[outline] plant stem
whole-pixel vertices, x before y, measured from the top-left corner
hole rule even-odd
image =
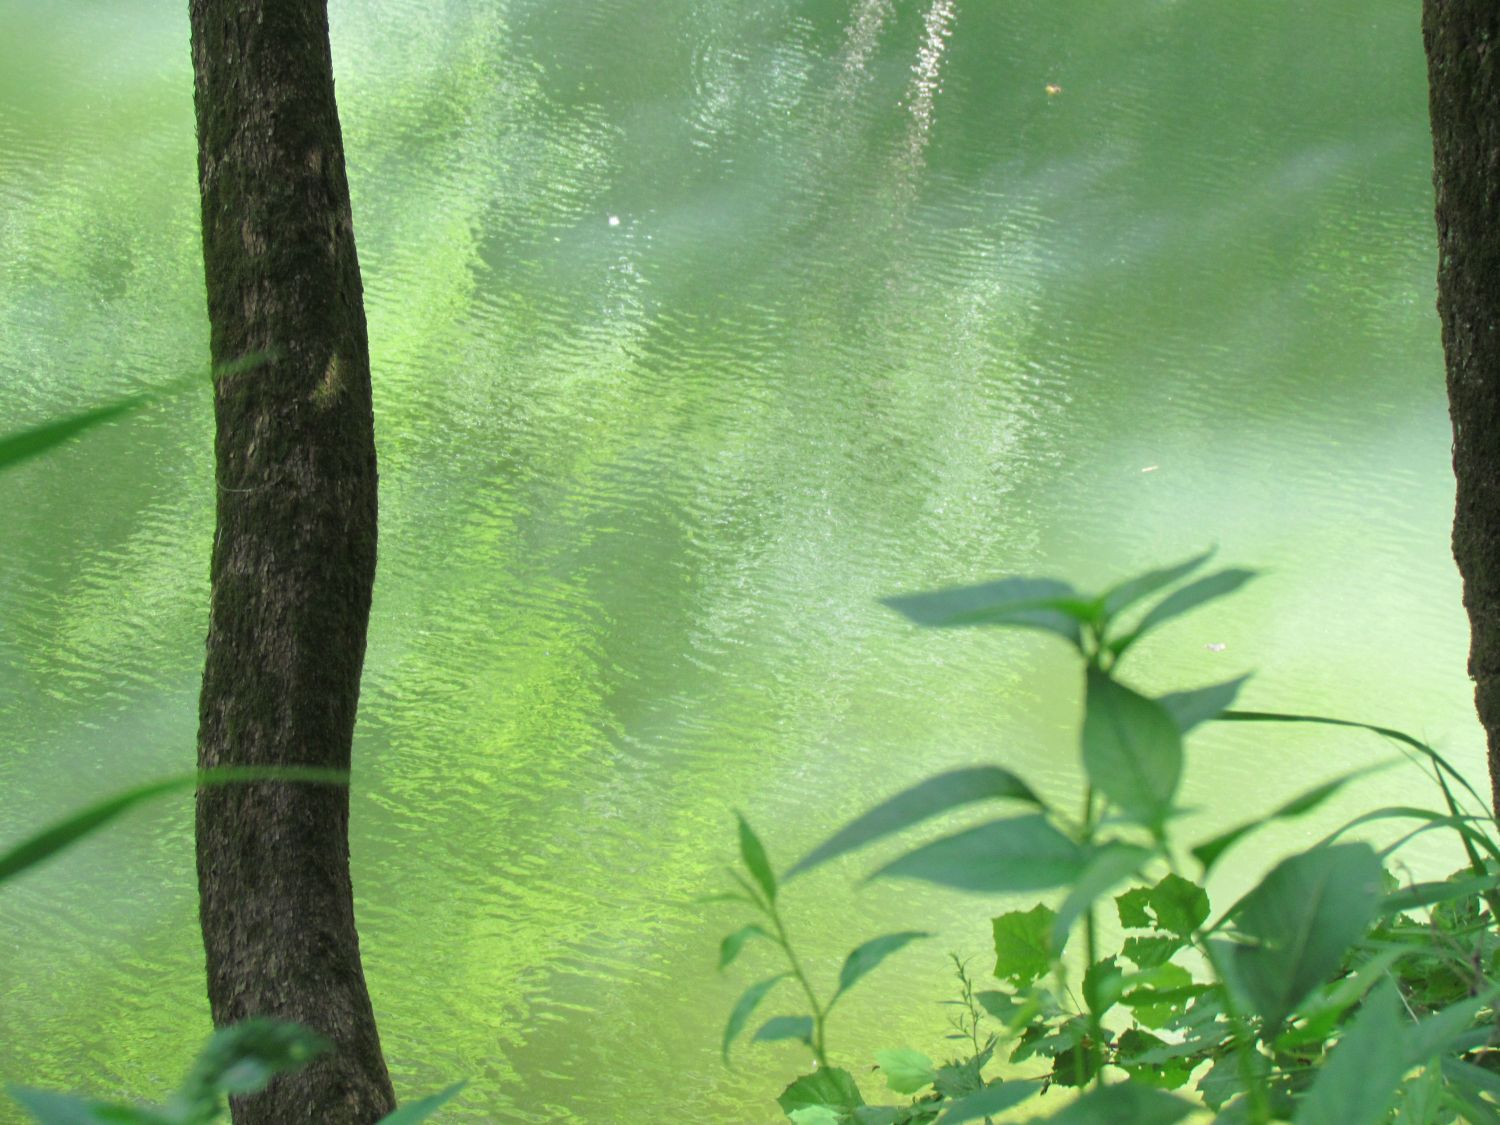
[[[824,1046],[824,1025],[827,1012],[820,1004],[791,946],[778,910],[772,904],[768,912],[775,928],[776,938],[784,952],[793,975],[802,988],[812,1009],[814,1025],[811,1047],[819,1069],[828,1067]]]

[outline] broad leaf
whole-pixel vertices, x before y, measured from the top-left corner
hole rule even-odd
[[[922,846],[873,873],[869,878],[896,876],[916,879],[970,891],[990,893],[1044,890],[1070,883],[1082,873],[1086,855],[1079,845],[1050,824],[1043,816],[1033,814],[985,824]]]
[[[936,1076],[935,1066],[932,1060],[920,1052],[909,1049],[875,1051],[875,1060],[884,1073],[888,1087],[897,1094],[911,1095],[932,1083]]]
[[[1244,675],[1230,680],[1196,689],[1163,695],[1157,699],[1157,703],[1170,714],[1180,730],[1184,735],[1198,725],[1217,718],[1232,705],[1240,689],[1250,677]]]
[[[1126,979],[1114,956],[1090,964],[1085,973],[1082,990],[1086,1005],[1095,1016],[1101,1016],[1117,1003],[1123,994],[1126,986]]]
[[[718,967],[721,971],[735,960],[746,943],[754,936],[775,941],[763,927],[752,923],[726,936],[721,942]]]
[[[1040,1093],[1043,1084],[1036,1080],[1014,1080],[996,1081],[980,1090],[951,1102],[943,1116],[938,1119],[937,1125],[960,1125],[1004,1112]]]
[[[1406,1068],[1404,1030],[1399,998],[1394,984],[1387,982],[1376,988],[1361,1007],[1319,1071],[1310,1091],[1299,1101],[1294,1119],[1295,1125],[1384,1125]]]
[[[1403,1029],[1404,1037],[1402,1066],[1418,1065],[1448,1051],[1459,1037],[1473,1027],[1480,1012],[1495,1002],[1497,990],[1489,987],[1480,995],[1449,1006],[1413,1025],[1406,1025]]]
[[[758,1005],[775,986],[791,974],[782,973],[751,985],[741,996],[731,1013],[724,1030],[721,1049],[723,1058],[727,1063],[730,1046],[743,1030]]]
[[[26,839],[0,855],[0,883],[5,881],[84,838],[135,806],[166,794],[206,786],[261,781],[303,782],[346,785],[349,776],[343,771],[298,767],[221,767],[177,776],[137,787],[89,806]]]
[[[756,1031],[752,1038],[752,1042],[760,1041],[764,1042],[790,1040],[797,1040],[811,1045],[814,1028],[814,1020],[808,1016],[777,1016],[769,1020]]]
[[[401,1107],[381,1119],[377,1125],[414,1125],[427,1120],[442,1107],[465,1088],[467,1082],[458,1082],[435,1094],[425,1097]]]
[[[1011,772],[998,767],[984,766],[961,769],[932,777],[886,801],[854,820],[794,865],[785,875],[787,879],[885,836],[906,828],[954,808],[985,800],[1012,799],[1039,806],[1042,802],[1027,785]]]
[[[776,879],[762,844],[743,815],[737,814],[741,857],[746,868],[764,893],[768,902],[774,903],[777,890]]]
[[[1074,882],[1056,915],[1050,937],[1051,948],[1055,956],[1061,954],[1074,923],[1083,916],[1098,898],[1114,889],[1121,882],[1136,875],[1155,854],[1151,849],[1118,841],[1108,841],[1089,850],[1086,866]]]
[[[1277,866],[1230,911],[1239,932],[1252,943],[1232,947],[1232,972],[1257,1012],[1273,1027],[1281,1023],[1307,995],[1337,970],[1348,947],[1363,934],[1379,908],[1382,869],[1377,855],[1365,844],[1350,844],[1319,848],[1290,857]]]
[[[929,932],[905,931],[881,936],[864,943],[848,955],[840,971],[838,988],[829,1003],[829,1007],[865,975],[870,972],[889,956],[913,941],[932,936]]]
[[[1052,959],[1051,935],[1056,913],[1044,904],[1039,904],[1029,911],[1013,911],[991,919],[996,958],[995,977],[1012,982],[1017,987],[1023,987],[1049,971]]]
[[[811,1074],[795,1079],[776,1100],[787,1115],[805,1107],[822,1106],[850,1111],[865,1104],[853,1077],[845,1070],[838,1068],[823,1068]]]
[[[224,1096],[253,1093],[263,1089],[276,1075],[297,1070],[328,1049],[331,1044],[313,1031],[294,1023],[264,1018],[255,1018],[231,1025],[215,1032],[199,1055],[183,1084],[166,1105],[167,1113],[185,1116],[210,1114],[220,1106]]]
[[[1207,576],[1176,590],[1148,611],[1131,633],[1116,640],[1110,646],[1117,656],[1122,654],[1142,636],[1149,631],[1210,601],[1234,592],[1255,576],[1256,572],[1241,568],[1230,568]]]
[[[172,1125],[171,1119],[149,1109],[107,1103],[73,1095],[9,1085],[6,1091],[41,1125],[100,1125],[104,1123],[121,1123],[125,1125]]]
[[[840,1125],[848,1119],[841,1112],[822,1105],[804,1106],[790,1112],[787,1116],[794,1125]]]
[[[1123,1083],[1094,1089],[1081,1096],[1059,1113],[1046,1119],[1052,1125],[1174,1125],[1199,1108],[1190,1102],[1157,1089],[1132,1083]]]
[[[1095,666],[1088,667],[1086,683],[1086,708],[1082,731],[1083,761],[1090,783],[1127,814],[1158,832],[1164,823],[1181,777],[1183,761],[1181,733],[1176,723],[1161,705],[1122,685]]]
[[[945,627],[984,625],[1005,625],[1043,629],[1061,635],[1077,646],[1081,646],[1081,621],[1088,621],[1095,609],[1067,583],[1053,579],[1010,578],[999,581],[881,599],[884,603],[920,626]]]

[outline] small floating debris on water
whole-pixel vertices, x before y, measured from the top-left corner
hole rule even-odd
[[[1143,473],[1147,473],[1156,471],[1159,469],[1159,465],[1153,464],[1145,467],[1140,470]]]
[[[1063,86],[1053,83],[1048,83],[1045,87],[1045,91],[1048,97],[1053,97],[1063,92]]]
[[[1224,652],[1227,648],[1227,644],[1223,643],[1208,643],[1203,646],[1207,651],[1214,653]]]
[[[616,227],[620,225],[621,219],[616,215],[609,215],[607,221],[609,226]]]

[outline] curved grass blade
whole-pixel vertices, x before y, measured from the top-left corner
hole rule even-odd
[[[135,806],[169,793],[211,785],[259,781],[307,782],[346,785],[348,781],[348,772],[300,767],[222,767],[178,776],[143,785],[98,802],[29,837],[0,855],[0,883],[7,880],[84,838]]]
[[[1046,890],[1072,882],[1082,873],[1088,857],[1083,848],[1040,815],[1034,814],[987,823],[922,846],[877,870],[866,880],[894,876],[918,879],[963,890],[991,893]]]
[[[1192,848],[1191,852],[1204,867],[1205,874],[1215,865],[1224,853],[1244,836],[1274,821],[1298,817],[1314,810],[1349,782],[1384,767],[1374,766],[1348,772],[1319,785],[1290,800],[1269,814],[1238,826]]]
[[[1011,799],[1042,807],[1041,799],[1017,775],[998,767],[984,766],[956,770],[930,778],[884,802],[857,818],[796,863],[783,877],[787,880],[843,854],[954,808],[984,800]]]

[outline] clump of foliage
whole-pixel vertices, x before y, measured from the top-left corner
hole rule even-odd
[[[922,627],[1011,625],[1044,630],[1068,640],[1082,659],[1085,685],[1080,741],[1084,792],[1071,813],[1044,799],[1008,768],[984,764],[931,777],[853,820],[777,878],[760,841],[741,816],[736,898],[762,916],[723,940],[721,968],[755,938],[779,947],[788,971],[752,985],[735,1005],[724,1034],[725,1056],[764,998],[787,978],[800,984],[811,1014],[777,1015],[754,1032],[753,1040],[799,1039],[810,1047],[817,1069],[791,1083],[777,1101],[797,1125],[959,1125],[1018,1107],[1059,1086],[1078,1092],[1046,1120],[1074,1125],[1112,1121],[1170,1124],[1208,1107],[1222,1125],[1290,1121],[1298,1125],[1500,1122],[1500,1060],[1496,1031],[1500,947],[1495,928],[1500,842],[1483,800],[1438,752],[1400,731],[1319,717],[1230,711],[1243,678],[1151,698],[1119,679],[1120,664],[1143,634],[1246,583],[1253,572],[1233,567],[1193,579],[1210,557],[1203,555],[1087,596],[1058,580],[1022,578],[889,599],[888,604]],[[850,1072],[828,1065],[824,1024],[841,995],[891,953],[923,934],[907,931],[873,939],[849,953],[832,998],[821,1004],[788,940],[778,896],[789,880],[828,861],[951,811],[996,803],[1016,810],[915,848],[873,872],[987,894],[1049,892],[1047,901],[992,919],[996,987],[978,989],[962,962],[954,1036],[968,1044],[962,1057],[942,1065],[909,1048],[875,1053],[887,1085],[906,1104],[869,1106]],[[1311,812],[1365,769],[1339,776],[1213,838],[1188,844],[1179,838],[1185,736],[1207,721],[1320,723],[1372,731],[1391,740],[1434,779],[1447,811],[1400,807],[1371,811],[1276,865],[1241,899],[1216,914],[1205,884],[1224,855],[1262,825]],[[1394,851],[1414,836],[1434,829],[1456,833],[1470,862],[1448,880],[1402,886],[1386,869]],[[1345,838],[1350,828],[1382,820],[1414,820],[1418,826],[1384,850]],[[1099,911],[1112,907],[1123,933],[1117,947],[1102,948]],[[1001,1058],[1030,1077],[986,1078],[985,1070]]]

